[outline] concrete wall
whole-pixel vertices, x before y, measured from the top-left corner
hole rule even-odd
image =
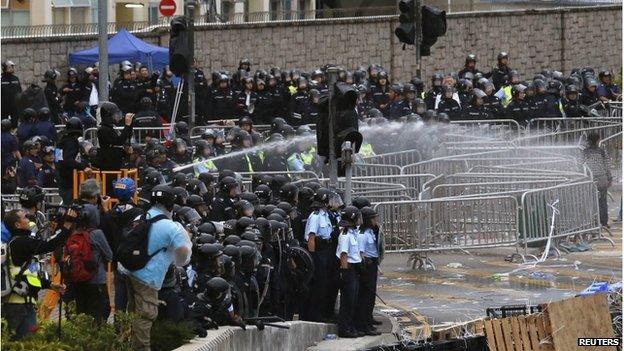
[[[313,345],[323,340],[326,335],[330,333],[337,333],[337,327],[334,325],[319,323],[296,321],[279,324],[291,326],[289,330],[270,327],[266,327],[261,332],[254,326],[248,326],[246,330],[236,327],[221,327],[216,330],[207,330],[208,335],[204,338],[196,338],[189,343],[175,350],[178,351],[244,351],[304,350]]]
[[[456,13],[448,16],[448,32],[432,49],[432,56],[423,58],[423,73],[426,77],[437,71],[460,70],[467,53],[476,53],[479,59],[478,68],[488,71],[495,63],[496,54],[500,51],[508,51],[510,55],[510,66],[518,70],[522,76],[530,76],[544,68],[548,67],[569,73],[572,68],[589,65],[598,69],[607,68],[622,73],[622,10],[620,6],[600,6],[594,7],[464,13]],[[210,25],[199,27],[195,37],[198,60],[205,71],[222,68],[234,72],[241,57],[249,57],[254,67],[273,67],[311,69],[329,62],[351,69],[371,63],[381,63],[394,78],[407,79],[416,72],[413,46],[404,51],[393,33],[397,23],[397,16],[380,16],[376,17],[222,25]],[[2,40],[2,60],[10,59],[16,62],[18,73],[24,82],[39,79],[50,66],[66,70],[68,53],[96,45],[96,38],[69,38],[14,39]],[[141,36],[146,40],[164,46],[168,45],[167,29]]]

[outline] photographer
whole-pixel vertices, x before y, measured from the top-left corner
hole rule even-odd
[[[39,290],[49,288],[63,294],[65,285],[51,283],[44,271],[39,269],[35,255],[50,253],[62,245],[70,235],[72,226],[77,217],[77,213],[70,209],[59,222],[63,221],[63,223],[49,240],[45,241],[31,235],[29,221],[24,211],[20,210],[11,210],[4,216],[4,222],[12,237],[8,245],[8,260],[3,265],[3,276],[5,276],[4,265],[8,265],[8,271],[11,283],[11,292],[7,295],[2,297],[2,305],[3,315],[7,318],[9,329],[16,332],[15,338],[20,339],[28,333],[34,332],[37,328],[35,305]]]
[[[82,161],[80,154],[80,146],[77,137],[82,136],[83,128],[81,120],[77,117],[72,117],[67,121],[65,130],[56,148],[61,150],[58,160],[59,188],[59,194],[66,205],[71,203],[73,199],[73,170],[83,170],[88,176],[92,172],[87,163]]]

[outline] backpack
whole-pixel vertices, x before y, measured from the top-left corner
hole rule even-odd
[[[69,274],[71,281],[75,283],[80,282],[88,282],[94,277],[96,270],[96,264],[93,260],[93,256],[90,241],[90,230],[82,229],[81,230],[77,230],[70,235],[65,244],[65,250],[69,257]]]
[[[151,259],[154,256],[161,251],[167,250],[165,246],[151,254],[148,254],[149,231],[152,224],[167,217],[163,213],[152,218],[147,218],[145,213],[140,218],[135,224],[135,225],[127,234],[117,248],[116,253],[116,258],[123,266],[125,268],[131,271],[135,271],[143,268]]]

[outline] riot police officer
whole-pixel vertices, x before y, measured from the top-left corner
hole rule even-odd
[[[60,104],[60,98],[58,88],[56,84],[56,80],[58,76],[58,72],[54,70],[50,69],[45,72],[43,80],[46,84],[44,91],[47,103],[52,115],[52,121],[56,124],[60,124],[60,118],[62,111]]]
[[[562,101],[565,117],[571,118],[584,116],[585,114],[584,110],[581,107],[579,100],[579,92],[578,88],[574,85],[567,85],[565,93],[565,97]]]
[[[22,89],[19,78],[15,74],[15,65],[12,61],[8,60],[2,63],[1,90],[0,92],[2,105],[2,119],[6,119],[10,117],[13,127],[17,127],[18,121],[18,112],[16,106],[16,99],[18,94],[22,92]]]
[[[472,96],[470,100],[470,104],[467,108],[462,111],[462,118],[470,120],[483,120],[493,118],[491,113],[484,105],[483,99],[487,96],[482,90],[478,89],[473,89]]]
[[[529,120],[529,108],[527,104],[524,100],[525,96],[525,91],[526,87],[521,84],[517,84],[512,87],[512,100],[507,106],[505,110],[507,117],[513,119],[524,127]]]
[[[239,192],[239,186],[237,181],[233,177],[225,176],[219,181],[219,190],[212,203],[211,220],[216,221],[224,221],[232,219],[236,219],[236,215],[233,201],[237,196]]]
[[[446,113],[451,120],[456,119],[460,117],[461,109],[460,104],[452,97],[455,93],[454,87],[447,85],[443,87],[443,94],[440,101],[438,105],[437,112],[440,113]]]
[[[500,89],[503,85],[508,79],[509,73],[511,70],[508,65],[509,56],[507,52],[500,52],[497,56],[497,66],[493,68],[487,77],[491,79],[494,85],[496,90]]]

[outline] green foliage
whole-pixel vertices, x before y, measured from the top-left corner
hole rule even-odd
[[[11,351],[132,351],[131,340],[131,326],[134,316],[126,313],[116,313],[114,324],[97,325],[91,317],[83,314],[73,315],[68,319],[62,321],[62,338],[58,341],[57,321],[45,321],[40,324],[38,332],[30,335],[19,341],[10,341],[10,335],[6,321],[2,319],[1,349]],[[191,326],[187,323],[174,323],[170,321],[158,320],[153,325],[151,335],[152,351],[169,351],[188,343],[195,335]]]
[[[5,333],[5,325],[3,321],[2,350],[28,350],[45,351],[49,350],[72,351],[132,351],[130,340],[132,316],[120,312],[117,316],[115,324],[109,324],[97,325],[92,317],[83,314],[75,315],[62,322],[62,338],[58,340],[57,321],[45,321],[40,324],[38,332],[30,335],[19,341],[9,341],[8,329]]]
[[[153,325],[151,332],[151,349],[154,351],[169,351],[179,347],[189,342],[195,335],[192,326],[188,323],[183,322],[179,323],[175,323],[167,320],[157,320]]]

